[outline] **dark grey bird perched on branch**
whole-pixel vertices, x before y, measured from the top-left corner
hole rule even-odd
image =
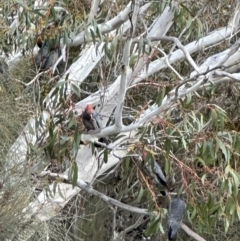
[[[99,113],[96,112],[90,104],[88,104],[82,114],[83,125],[84,125],[87,130],[87,131],[100,129],[102,128],[102,124],[100,119],[99,117]],[[101,137],[100,139],[99,137],[99,142],[105,143],[107,146],[109,143],[109,142],[105,137]],[[97,147],[101,147],[101,146],[95,143],[94,146]]]
[[[166,176],[164,172],[160,166],[157,162],[156,160],[146,160],[147,155],[147,151],[145,150],[144,149],[142,156],[145,167],[150,175],[154,178],[157,184],[161,184],[162,186],[168,190],[169,190],[169,188],[166,181]]]
[[[186,206],[186,205],[182,197],[182,196],[175,198],[170,202],[168,214],[168,237],[170,241],[176,241],[177,237],[177,233],[180,226],[182,222],[183,217]]]
[[[45,71],[54,66],[58,59],[61,55],[61,49],[59,44],[50,44],[50,41],[46,40],[43,42],[40,37],[37,40],[37,44],[40,49],[35,60],[36,65],[40,72],[41,71]]]

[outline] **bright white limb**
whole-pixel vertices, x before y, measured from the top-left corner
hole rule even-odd
[[[239,50],[240,45],[240,41],[237,41],[234,45],[220,53],[215,54],[207,58],[201,66],[199,67],[201,71],[201,73],[203,73],[214,68],[221,67],[223,67],[225,70],[226,68],[228,72],[232,73],[238,70],[238,69],[240,65],[239,60],[240,48]],[[190,76],[192,78],[197,75],[199,74],[195,72],[197,71],[193,71]]]
[[[172,66],[171,65],[168,60],[168,56],[162,49],[155,47],[155,49],[156,49],[161,53],[162,53],[165,58],[165,60],[168,68],[169,67],[173,72],[173,73],[177,74],[176,75],[179,79],[179,80],[183,81],[183,77],[178,73],[176,69]]]
[[[98,25],[99,31],[103,34],[108,33],[118,28],[125,22],[128,20],[129,13],[131,12],[131,2],[130,2],[123,11],[120,12],[117,16],[105,23],[101,24]],[[70,39],[68,39],[68,43],[66,43],[70,46],[77,46],[85,42],[85,31],[83,31],[75,37],[74,40]]]
[[[158,41],[162,40],[167,41],[172,41],[176,44],[179,49],[181,49],[184,54],[186,58],[190,64],[195,70],[198,73],[200,73],[200,69],[199,68],[189,53],[181,43],[178,38],[170,36],[166,36],[162,37],[153,37],[149,38],[149,40],[154,41]]]
[[[218,76],[227,77],[230,79],[238,81],[240,81],[240,74],[238,73],[231,74],[225,71],[217,70],[213,72],[215,73],[214,74]]]
[[[125,44],[124,48],[123,57],[122,70],[120,84],[119,92],[117,100],[117,105],[115,113],[115,125],[119,132],[121,131],[123,125],[122,120],[122,114],[125,97],[127,89],[127,72],[129,59],[131,43],[131,39],[128,39]]]
[[[125,45],[124,46],[122,61],[122,69],[120,85],[119,94],[117,100],[117,105],[115,115],[115,125],[117,129],[121,130],[123,124],[122,121],[122,113],[126,94],[127,88],[127,70],[129,66],[130,52],[131,45],[132,41],[132,37],[133,37],[135,32],[135,28],[137,24],[137,20],[139,15],[140,7],[139,8],[140,3],[137,1],[135,1],[134,9],[132,19],[130,20],[132,24],[131,35],[126,41]]]
[[[101,0],[93,0],[91,6],[91,8],[88,19],[88,23],[91,23],[92,19],[93,21],[97,13],[99,5],[100,5]]]

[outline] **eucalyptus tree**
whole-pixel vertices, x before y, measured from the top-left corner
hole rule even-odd
[[[8,189],[20,185],[25,197],[9,192],[8,199],[12,202],[22,199],[17,215],[17,222],[11,219],[15,232],[4,231],[2,239],[15,240],[32,240],[39,235],[42,239],[73,240],[79,238],[89,240],[99,238],[103,240],[128,240],[134,236],[135,240],[142,240],[144,236],[158,237],[167,237],[168,206],[173,194],[184,193],[186,209],[181,228],[195,240],[209,240],[216,235],[216,229],[226,237],[240,217],[238,186],[240,180],[238,169],[240,139],[238,134],[239,46],[238,34],[240,5],[238,1],[137,1],[76,1],[72,0],[48,1],[12,1],[1,2],[1,55],[8,64],[12,82],[20,83],[23,89],[13,95],[17,105],[28,102],[31,110],[28,123],[5,156],[2,185],[1,199],[5,200]],[[171,191],[161,198],[159,190],[140,166],[142,152],[147,150],[149,162],[158,159],[166,174],[166,184]],[[83,201],[87,196],[90,204],[92,197],[105,202],[104,208],[111,211],[111,228],[107,224],[106,231],[101,233],[103,222],[87,221]],[[55,47],[46,49],[47,53],[57,49],[57,54],[48,69],[40,70],[35,55],[43,50],[36,45],[39,37]],[[80,117],[88,104],[92,106],[101,119],[102,127],[92,130],[86,130]],[[101,181],[107,180],[114,185],[113,178],[120,174],[120,187],[113,197],[109,195],[115,187],[108,185],[98,190]],[[6,206],[6,202],[2,202],[1,217],[17,205]],[[105,143],[97,141],[106,137],[112,141]],[[186,237],[182,231],[177,237]],[[97,217],[98,210],[91,214]],[[133,212],[134,218],[128,219]],[[79,224],[83,232],[78,231]],[[79,205],[72,205],[77,200]],[[79,201],[79,193],[83,196]]]

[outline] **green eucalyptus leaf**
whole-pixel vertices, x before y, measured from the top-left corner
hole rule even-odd
[[[159,215],[152,221],[154,222],[151,222],[149,226],[145,232],[145,235],[148,236],[152,235],[152,234],[156,233],[159,228],[160,222],[160,217]]]

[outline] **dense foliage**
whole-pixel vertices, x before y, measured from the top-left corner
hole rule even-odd
[[[0,2],[0,48],[3,59],[10,67],[4,69],[4,61],[0,66],[0,97],[2,104],[0,110],[0,162],[1,168],[0,191],[0,219],[5,221],[0,222],[0,240],[45,240],[47,236],[51,240],[122,240],[142,240],[148,236],[152,241],[167,237],[168,208],[172,195],[161,196],[162,191],[143,170],[142,153],[144,149],[148,152],[147,159],[151,161],[156,160],[165,172],[168,186],[172,193],[184,193],[184,199],[187,205],[183,222],[195,232],[207,240],[235,240],[239,235],[235,231],[240,218],[239,193],[240,171],[239,158],[240,146],[239,123],[239,59],[227,64],[238,51],[238,27],[232,27],[232,35],[209,44],[201,39],[232,24],[240,4],[236,1],[152,1],[150,5],[145,1],[138,5],[142,12],[134,19],[138,1],[132,1],[132,5],[126,1],[86,1],[65,0],[44,2],[24,0],[4,1]],[[50,46],[51,51],[61,46],[60,63],[45,72],[36,67],[36,55],[40,48],[36,46],[39,37]],[[83,125],[81,113],[90,102],[101,115],[105,130],[86,133]],[[87,190],[68,195],[74,186],[79,186],[78,180],[86,181],[101,193],[121,202],[118,206]],[[173,16],[169,23],[154,30],[159,34],[159,28],[166,30],[162,36],[152,36],[151,25],[162,15],[171,16],[171,10]],[[104,135],[112,144],[97,149],[92,143]],[[131,207],[150,210],[148,215],[132,211]],[[179,234],[179,240],[191,240],[182,230]],[[225,50],[230,48],[231,55],[223,62]],[[186,53],[176,52],[182,47],[191,55],[191,59]],[[44,209],[50,199],[55,206]],[[42,205],[34,210],[37,197]],[[122,204],[129,204],[130,210],[121,209]],[[61,189],[70,182],[71,190]],[[172,39],[163,37],[175,36],[181,44]],[[30,131],[22,132],[27,122]],[[161,38],[151,42],[151,36]],[[44,205],[40,200],[42,196],[46,197]],[[19,148],[14,147],[18,138]],[[111,165],[112,158],[118,161]],[[120,13],[122,18],[116,18]],[[57,192],[59,199],[55,198]]]

